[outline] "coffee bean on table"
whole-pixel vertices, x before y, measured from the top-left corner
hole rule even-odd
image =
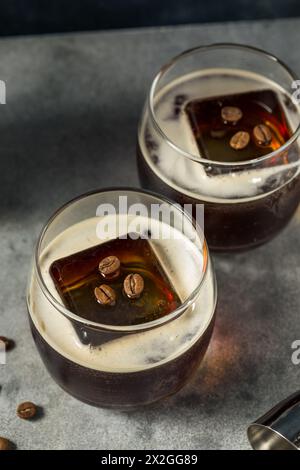
[[[8,351],[12,349],[13,349],[15,343],[14,342],[14,341],[6,337],[2,336],[0,336],[0,342],[4,343],[6,351]]]
[[[24,402],[20,404],[17,409],[17,416],[23,419],[30,419],[34,417],[36,415],[37,411],[37,407],[34,403],[30,402]]]
[[[12,445],[10,441],[7,439],[3,437],[0,437],[0,451],[2,451],[3,449],[3,451],[12,449]]]
[[[115,256],[108,256],[100,261],[99,266],[99,270],[101,274],[104,278],[113,279],[114,279],[119,276],[120,272],[120,260]]]
[[[248,132],[242,131],[240,131],[235,134],[232,137],[230,141],[230,145],[233,149],[237,150],[241,150],[245,148],[249,143],[250,139],[250,136]]]
[[[242,118],[243,114],[240,108],[231,106],[226,106],[221,109],[221,114],[222,118],[225,123],[235,123],[239,121]]]
[[[254,127],[253,132],[254,139],[257,144],[261,146],[267,146],[271,143],[272,139],[272,134],[270,130],[266,125],[262,124],[261,124]]]
[[[123,286],[124,286],[124,291],[127,296],[132,299],[140,297],[144,289],[144,280],[142,276],[136,273],[137,274],[130,274],[126,276]]]
[[[103,284],[93,290],[95,291],[94,292],[97,302],[105,306],[114,306],[116,302],[116,294],[114,290],[109,286],[105,284]]]

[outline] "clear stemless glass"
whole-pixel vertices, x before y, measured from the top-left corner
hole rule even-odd
[[[216,250],[235,250],[253,247],[269,240],[287,224],[297,208],[300,198],[299,157],[300,112],[298,103],[294,96],[293,82],[297,77],[277,58],[261,50],[246,46],[231,44],[217,44],[189,50],[176,57],[163,67],[153,81],[143,112],[138,132],[137,158],[141,186],[161,193],[180,203],[205,203],[205,235],[210,248]],[[215,155],[210,159],[204,157],[196,146],[184,112],[184,106],[191,100],[223,96],[233,96],[237,94],[264,90],[276,96],[290,128],[290,137],[282,146],[260,157],[236,162],[222,161],[222,155]]]
[[[113,188],[86,194],[66,204],[54,214],[41,233],[37,244],[29,281],[27,298],[30,324],[34,340],[44,364],[57,383],[70,394],[83,401],[98,406],[128,408],[151,403],[176,392],[190,379],[197,369],[207,348],[213,329],[216,300],[216,288],[214,274],[209,254],[202,230],[181,208],[164,197],[140,190]],[[119,237],[131,232],[133,222],[139,227],[140,233],[149,235],[149,226],[152,232],[149,242],[169,277],[181,300],[180,307],[164,316],[146,323],[124,326],[103,324],[85,319],[67,308],[58,293],[49,273],[52,262],[117,237],[109,231],[103,232],[103,227],[111,227],[112,217],[117,223]],[[172,214],[168,224],[152,214],[152,207],[162,207]],[[158,236],[153,236],[153,227],[159,227]],[[99,222],[102,228],[99,236]],[[185,226],[182,231],[182,220]]]

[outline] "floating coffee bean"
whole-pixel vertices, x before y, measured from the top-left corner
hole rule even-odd
[[[37,406],[34,403],[30,402],[24,402],[19,405],[17,409],[17,416],[23,419],[29,419],[33,418],[36,414],[37,410]]]
[[[9,450],[13,447],[12,446],[9,440],[5,438],[1,437],[0,438],[0,451],[5,450],[3,451],[8,450]]]
[[[272,139],[272,134],[270,130],[266,125],[261,124],[256,126],[255,126],[253,130],[253,135],[256,143],[261,146],[267,146],[271,143]]]
[[[105,258],[99,263],[99,270],[101,274],[104,278],[113,279],[119,276],[120,270],[120,260],[115,256],[109,256]]]
[[[0,342],[4,343],[6,351],[8,351],[12,349],[13,349],[14,345],[14,341],[10,339],[3,336],[0,336]]]
[[[137,298],[140,296],[144,289],[144,281],[142,276],[138,274],[130,274],[125,278],[124,283],[124,291],[127,296],[132,299]]]
[[[95,288],[94,293],[97,300],[101,305],[108,306],[114,306],[116,302],[116,296],[115,292],[110,286],[103,284],[100,286]]]
[[[226,106],[221,109],[221,114],[222,118],[225,123],[235,123],[239,121],[242,118],[243,114],[240,108],[231,106]]]
[[[237,150],[241,150],[245,148],[249,143],[250,139],[250,136],[248,132],[240,131],[235,134],[232,137],[230,141],[230,145],[233,149]]]

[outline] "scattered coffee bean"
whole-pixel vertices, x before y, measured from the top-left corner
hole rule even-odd
[[[35,416],[37,411],[37,407],[34,403],[30,402],[24,402],[19,405],[17,409],[17,416],[23,419],[31,419]]]
[[[94,293],[97,300],[101,305],[108,306],[114,306],[116,302],[116,296],[115,292],[110,286],[103,284],[100,286],[95,288]]]
[[[142,276],[138,274],[131,274],[127,275],[124,281],[124,291],[127,296],[132,299],[137,298],[140,296],[144,289],[144,281]]]
[[[12,447],[11,443],[8,439],[1,437],[0,438],[0,451],[5,450],[3,451],[8,450],[10,450]]]
[[[4,343],[6,351],[8,351],[12,349],[13,349],[14,345],[15,344],[13,340],[10,339],[3,336],[0,336],[0,342]]]
[[[253,135],[256,143],[261,146],[267,146],[271,143],[272,139],[272,134],[270,130],[266,125],[262,124],[255,126],[253,130]]]
[[[233,149],[237,150],[241,150],[245,148],[249,143],[250,139],[250,136],[248,132],[242,131],[240,131],[235,134],[232,137],[230,141],[230,145]]]
[[[242,118],[243,114],[240,108],[231,106],[226,106],[221,109],[221,114],[222,118],[225,123],[235,123],[239,121]]]
[[[115,256],[109,256],[105,258],[99,263],[99,270],[101,274],[104,278],[110,279],[114,279],[119,276],[120,272],[120,260]]]

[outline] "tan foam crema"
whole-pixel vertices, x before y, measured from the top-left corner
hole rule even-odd
[[[63,356],[83,366],[98,370],[117,372],[137,371],[153,367],[173,359],[182,354],[196,342],[199,337],[204,333],[212,318],[215,306],[212,269],[209,262],[202,284],[199,295],[180,317],[167,324],[151,330],[121,337],[104,344],[97,348],[92,348],[80,342],[70,321],[52,305],[43,292],[34,272],[31,279],[28,300],[29,310],[34,324],[39,332],[48,344]],[[136,226],[142,233],[150,228],[159,230],[162,237],[158,240],[151,240],[152,247],[155,251],[183,302],[196,289],[203,276],[203,266],[204,262],[200,238],[191,242],[190,237],[172,228],[156,220],[143,217],[135,217]],[[100,219],[95,217],[74,225],[69,228],[56,237],[43,251],[40,257],[40,266],[43,279],[49,291],[56,300],[62,303],[49,273],[49,267],[54,260],[82,250],[95,245],[101,242],[97,236],[97,225]],[[126,226],[120,216],[116,216],[122,223],[122,228]],[[134,230],[131,224],[129,232]],[[108,236],[103,242],[113,237]]]
[[[215,202],[235,202],[239,199],[250,200],[267,195],[260,190],[270,177],[281,180],[282,172],[290,171],[292,175],[291,179],[299,173],[299,163],[273,167],[265,169],[257,167],[245,170],[242,166],[240,171],[230,172],[220,175],[208,176],[202,165],[178,153],[174,147],[164,140],[157,138],[157,132],[152,125],[146,112],[142,121],[139,136],[140,147],[148,165],[159,178],[174,189],[193,198]],[[198,148],[186,117],[184,113],[180,113],[177,119],[170,119],[174,114],[174,101],[176,96],[180,95],[185,96],[187,101],[215,96],[253,91],[263,89],[270,89],[276,92],[292,129],[295,130],[299,124],[300,108],[283,89],[274,82],[260,75],[241,70],[229,69],[207,69],[203,71],[187,75],[175,80],[160,90],[155,99],[155,111],[157,119],[161,128],[170,141],[179,148],[195,156],[200,157]],[[158,146],[153,153],[159,156],[159,161],[155,164],[145,144],[147,133]]]

